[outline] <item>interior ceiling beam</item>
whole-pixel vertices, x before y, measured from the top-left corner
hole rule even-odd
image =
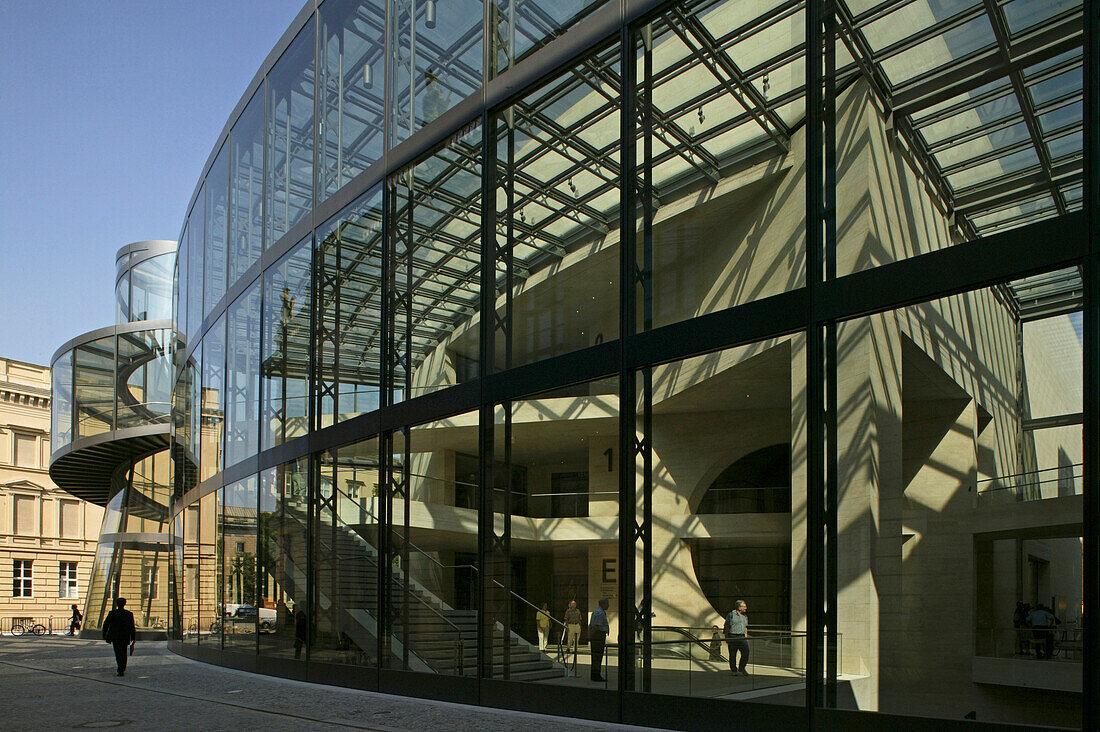
[[[1035,188],[1040,188],[1045,184],[1047,172],[1032,169],[1020,174],[994,180],[986,184],[963,190],[956,197],[956,211],[968,216],[993,208],[1007,205],[1014,201],[1035,196]],[[1054,179],[1059,185],[1066,185],[1081,180],[1083,168],[1081,158],[1054,165],[1051,172]]]
[[[957,60],[897,87],[892,94],[892,108],[896,114],[910,116],[921,110],[978,88],[991,82],[1007,78],[1012,69],[1022,71],[1028,67],[1081,47],[1083,42],[1083,25],[1080,12],[1064,14],[1012,42],[1009,60],[1006,64],[998,49],[991,49],[986,53]]]
[[[745,82],[738,67],[725,52],[715,46],[714,39],[696,18],[687,16],[681,9],[675,8],[665,17],[668,25],[684,44],[752,117],[765,133],[786,153],[790,148],[790,131],[774,111],[770,109],[767,102],[751,83]]]
[[[1060,191],[1053,178],[1052,163],[1031,99],[1030,94],[1024,83],[1021,67],[1012,63],[1011,48],[1011,33],[1001,6],[993,0],[983,0],[983,4],[991,22],[1004,67],[1008,69],[1012,86],[1023,116],[1023,120],[1035,149],[1043,171],[1047,188],[1052,196],[1059,214],[1063,215],[1068,211]]]

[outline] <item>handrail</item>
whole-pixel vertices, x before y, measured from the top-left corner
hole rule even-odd
[[[980,494],[993,491],[1018,488],[1022,486],[1054,481],[1058,478],[1021,483],[1012,480],[1024,477],[1036,477],[1043,473],[1048,473],[1054,471],[1061,471],[1067,468],[1073,469],[1073,478],[1080,477],[1077,468],[1083,468],[1083,463],[1073,463],[1071,464],[1031,470],[979,480],[974,482],[969,488]],[[989,488],[980,491],[980,486],[997,481],[1013,481],[996,488]]]
[[[391,526],[390,531],[397,535],[401,542],[414,550],[441,570],[456,569],[470,569],[475,573],[480,574],[478,566],[468,564],[445,565],[410,540],[400,535],[397,529]],[[495,579],[491,581],[497,586],[508,591],[510,595],[533,609],[538,613],[545,613],[551,621],[562,629],[563,633],[567,631],[567,625],[553,616],[549,611],[544,611],[516,592],[505,586]],[[350,500],[357,500],[333,482],[332,488],[335,493],[345,496]],[[337,511],[334,513],[336,520],[353,531],[352,527],[340,518]],[[369,517],[380,525],[379,519],[369,510],[363,509]],[[561,638],[558,639],[559,656],[564,657]],[[457,626],[447,621],[457,630]],[[427,606],[435,612],[434,608]],[[417,596],[418,600],[424,601]]]

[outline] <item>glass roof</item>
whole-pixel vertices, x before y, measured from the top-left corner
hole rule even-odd
[[[865,77],[887,115],[887,124],[966,239],[991,234],[1080,208],[1082,171],[1082,10],[1079,0],[842,0],[837,6],[837,90]],[[805,117],[805,9],[803,0],[704,0],[673,6],[654,19],[640,40],[650,50],[652,177],[657,203],[677,190],[715,182],[761,160],[779,158],[788,152],[792,133]],[[501,113],[489,138],[497,140],[497,237],[514,230],[514,274],[521,282],[546,265],[599,240],[618,227],[621,99],[620,48],[613,46],[593,54]],[[396,213],[412,251],[412,340],[417,362],[462,326],[478,308],[482,161],[481,130],[470,128],[429,159],[393,177],[402,191]],[[629,49],[644,100],[646,74],[639,49]],[[514,199],[509,207],[498,180],[512,175]],[[377,271],[363,282],[364,293],[377,291]],[[510,169],[502,140],[513,137]],[[566,16],[594,5],[575,1]],[[546,17],[547,28],[563,20]],[[1076,287],[1058,279],[1057,287]]]

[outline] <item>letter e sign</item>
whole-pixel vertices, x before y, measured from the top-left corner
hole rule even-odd
[[[616,583],[616,568],[617,558],[606,558],[602,560],[602,583]]]

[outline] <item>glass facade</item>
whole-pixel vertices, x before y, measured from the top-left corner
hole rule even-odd
[[[1100,714],[1088,620],[1097,594],[1094,394],[1097,242],[1082,208],[1098,199],[1086,175],[1098,156],[1083,88],[1098,62],[1084,54],[1080,3],[928,3],[690,1],[661,3],[327,0],[302,16],[248,90],[197,190],[180,239],[175,310],[186,337],[174,360],[173,650],[215,662],[222,648],[262,672],[501,706],[652,725],[689,709],[702,726],[730,721],[798,728],[871,728],[970,718],[975,726],[1085,727]],[[94,370],[72,390],[74,439],[103,427]],[[74,351],[74,372],[98,355]]]

